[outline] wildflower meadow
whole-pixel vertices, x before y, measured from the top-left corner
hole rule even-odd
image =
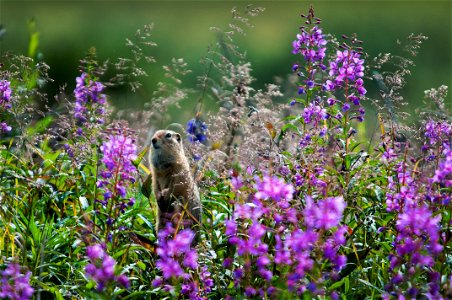
[[[100,61],[94,47],[81,54],[78,75],[70,84],[75,90],[63,85],[57,95],[45,94],[44,87],[53,80],[48,76],[49,65],[33,56],[1,53],[0,64],[0,299],[452,299],[452,124],[451,103],[447,86],[432,87],[419,96],[425,101],[415,118],[407,118],[402,108],[406,102],[403,88],[410,73],[417,72],[413,62],[427,37],[419,33],[399,38],[404,57],[382,52],[374,57],[366,52],[366,38],[349,32],[337,37],[321,28],[327,19],[321,20],[312,7],[304,8],[299,28],[287,28],[293,35],[292,52],[293,64],[287,66],[288,76],[254,89],[253,67],[237,40],[248,31],[253,20],[264,9],[254,6],[233,9],[231,22],[227,28],[212,28],[219,38],[210,46],[201,62],[206,71],[194,75],[182,57],[161,64],[167,80],[159,83],[142,110],[118,109],[111,104],[112,91],[122,88],[133,94],[139,91],[147,72],[141,65],[161,63],[149,53],[155,48],[152,24],[140,28],[126,43],[131,56]],[[150,171],[148,157],[151,134],[164,127],[182,134],[184,147],[202,202],[202,221],[190,227],[176,221],[156,230],[157,202],[147,178]],[[197,76],[197,85],[188,89],[181,83],[191,75]],[[369,86],[378,86],[378,97],[368,96]],[[181,110],[191,110],[191,118],[181,119]],[[377,124],[375,131],[370,130],[369,119]],[[38,106],[51,100],[52,105]]]

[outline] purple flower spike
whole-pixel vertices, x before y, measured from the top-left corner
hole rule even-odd
[[[104,122],[105,109],[104,106],[106,103],[106,95],[101,93],[104,87],[100,82],[93,81],[89,79],[87,73],[82,73],[81,76],[76,78],[76,86],[74,93],[76,100],[74,108],[74,116],[81,124],[88,122],[92,123],[103,124]]]
[[[0,108],[4,110],[10,109],[12,106],[11,101],[11,97],[12,91],[10,87],[10,82],[6,80],[0,80]],[[4,133],[12,131],[12,127],[10,126],[5,122],[0,122],[0,133]]]
[[[306,207],[304,211],[305,222],[308,228],[330,229],[333,227],[338,226],[340,221],[341,221],[343,212],[346,206],[346,204],[342,196],[326,198],[315,203],[309,195],[306,199]]]
[[[322,31],[319,27],[315,26],[308,30],[304,28],[302,29],[300,34],[297,34],[297,40],[293,41],[293,54],[302,54],[304,58],[308,62],[320,62],[324,59],[326,50],[326,46],[327,42],[324,38]]]
[[[95,281],[97,285],[96,287],[97,291],[101,292],[110,284],[118,283],[122,286],[127,288],[130,284],[129,283],[129,279],[124,274],[117,276],[115,275],[116,261],[110,256],[105,252],[104,245],[98,244],[87,247],[87,256],[90,262],[85,268],[86,275]]]
[[[22,273],[22,269],[20,265],[16,263],[10,263],[4,271],[0,272],[0,299],[25,300],[31,299],[33,294],[34,290],[30,285],[31,272]]]

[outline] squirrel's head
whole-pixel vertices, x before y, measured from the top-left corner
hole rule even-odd
[[[158,130],[153,136],[151,140],[151,145],[150,160],[153,166],[157,169],[165,169],[182,162],[181,160],[185,158],[182,142],[181,136],[180,134],[170,130]]]

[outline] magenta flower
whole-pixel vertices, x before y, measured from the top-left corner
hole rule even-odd
[[[74,117],[82,124],[88,122],[92,123],[103,124],[104,120],[106,99],[106,95],[101,93],[104,87],[102,83],[94,81],[90,79],[88,73],[82,73],[81,76],[76,78],[76,86],[74,93],[76,100],[74,110]]]
[[[309,106],[305,107],[303,115],[304,121],[307,124],[311,124],[311,123],[316,126],[322,120],[324,120],[328,118],[328,113],[327,115],[326,109],[314,104],[315,103],[310,103]]]
[[[447,149],[443,151],[445,152],[445,159],[440,162],[437,169],[436,168],[435,173],[431,180],[432,183],[442,183],[447,187],[452,187],[452,151],[451,149]]]
[[[306,225],[310,228],[326,229],[327,230],[339,225],[340,220],[341,221],[343,212],[346,206],[346,204],[342,196],[326,198],[322,200],[315,202],[313,200],[310,196],[306,196],[306,207],[304,211],[304,216]]]
[[[364,121],[365,109],[361,106],[360,99],[368,92],[364,87],[364,82],[362,78],[364,75],[364,59],[361,59],[361,54],[353,50],[337,50],[334,61],[330,61],[330,66],[329,75],[332,79],[327,81],[327,83],[323,85],[323,89],[329,91],[342,88],[347,91],[345,101],[342,106],[342,111],[347,113],[351,108],[351,103],[357,107],[358,114],[354,115],[351,119],[356,119],[360,122]],[[328,103],[331,105],[335,103],[328,98]]]
[[[431,120],[426,123],[425,128],[425,136],[426,136],[428,140],[428,144],[431,146],[437,144],[442,144],[444,143],[446,147],[444,148],[449,148],[446,146],[450,146],[450,138],[452,134],[452,124],[447,123],[446,121],[440,122],[436,122],[432,120]]]
[[[31,299],[33,294],[34,290],[30,285],[31,272],[29,271],[23,274],[20,265],[16,263],[10,263],[4,271],[0,272],[0,299],[22,300],[26,300]]]
[[[159,245],[156,250],[156,252],[159,256],[156,266],[162,271],[164,279],[177,278],[188,278],[188,273],[184,270],[183,266],[192,270],[196,269],[198,265],[197,260],[198,256],[196,250],[191,248],[192,242],[196,234],[190,229],[185,229],[177,233],[175,231],[170,224],[166,228],[160,231],[158,236],[159,240]]]
[[[324,38],[322,31],[319,27],[315,26],[309,29],[301,28],[301,33],[297,35],[297,40],[293,41],[292,45],[293,47],[293,54],[302,54],[304,58],[307,62],[320,62],[324,59],[326,50],[326,46],[327,42]]]
[[[10,132],[12,129],[12,127],[10,126],[5,122],[0,122],[0,132],[5,132],[3,133]]]
[[[288,201],[292,199],[294,191],[293,185],[285,183],[284,179],[275,176],[271,177],[266,175],[261,179],[257,177],[255,178],[256,182],[255,187],[257,191],[254,196],[256,200],[257,199],[266,200],[270,198],[276,201],[278,205],[284,207],[288,207]]]
[[[442,247],[439,243],[439,234],[441,215],[433,217],[431,212],[425,205],[420,207],[407,207],[397,220],[396,227],[399,232],[396,241],[397,241],[396,248],[399,255],[403,255],[407,254],[412,255],[413,264],[430,265],[434,262],[430,255],[435,255],[442,251]],[[429,255],[419,253],[424,249],[428,251],[425,252],[431,254]]]
[[[3,110],[7,110],[11,108],[12,107],[11,100],[11,95],[12,91],[10,87],[10,82],[6,80],[0,80],[0,106]],[[0,122],[0,133],[4,133],[12,131],[12,127],[10,126],[5,122]]]
[[[103,201],[99,201],[105,206],[111,198],[123,199],[116,204],[118,205],[121,211],[134,204],[134,198],[125,199],[127,192],[127,186],[131,183],[135,182],[136,168],[133,164],[133,160],[137,158],[136,154],[137,148],[133,139],[123,135],[111,135],[106,142],[104,142],[100,148],[103,155],[102,162],[106,168],[100,172],[101,179],[98,179],[97,186],[103,190]]]
[[[330,69],[329,74],[334,80],[334,84],[337,86],[343,86],[346,81],[350,81],[357,87],[362,87],[363,82],[361,78],[364,76],[364,60],[360,58],[361,54],[356,52],[352,50],[345,50],[343,51],[337,50],[336,55],[335,61],[330,61]],[[364,95],[366,93],[365,89],[358,89],[360,95]]]
[[[12,107],[10,102],[11,98],[12,91],[10,87],[10,82],[6,80],[0,80],[0,106],[5,109],[7,109]]]
[[[97,283],[96,287],[97,291],[101,292],[110,284],[117,282],[122,286],[128,288],[130,284],[127,276],[123,275],[115,276],[116,261],[110,256],[106,253],[103,245],[99,244],[95,244],[87,247],[87,256],[90,262],[85,268],[86,275],[91,278]]]

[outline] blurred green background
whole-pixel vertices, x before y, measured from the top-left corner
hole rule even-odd
[[[103,60],[129,55],[124,40],[133,36],[136,30],[147,24],[154,23],[153,39],[159,46],[151,50],[158,63],[147,67],[150,76],[144,79],[144,88],[136,94],[126,91],[115,95],[112,101],[118,108],[139,107],[149,99],[162,75],[161,65],[168,64],[172,57],[183,57],[193,71],[186,82],[187,86],[196,86],[196,76],[202,75],[203,67],[198,63],[206,53],[208,46],[215,42],[215,34],[208,29],[213,25],[224,29],[231,20],[231,10],[233,6],[243,7],[250,3],[265,7],[265,11],[251,21],[256,25],[240,41],[241,48],[246,50],[254,68],[255,86],[259,88],[273,80],[274,76],[284,76],[290,72],[291,65],[298,59],[291,52],[291,43],[295,38],[301,21],[299,14],[306,11],[312,3],[326,33],[341,34],[357,33],[364,42],[365,50],[372,55],[382,52],[402,53],[396,43],[397,39],[403,40],[411,33],[423,33],[429,37],[415,60],[416,65],[404,91],[410,104],[407,110],[412,111],[422,103],[424,90],[444,84],[451,85],[451,1],[256,1],[56,1],[38,1],[0,0],[0,22],[6,30],[6,34],[0,42],[0,52],[10,51],[27,54],[28,37],[27,20],[34,17],[40,36],[39,52],[43,54],[44,61],[51,67],[50,75],[55,81],[46,87],[51,99],[62,84],[67,83],[67,90],[72,91],[75,85],[75,77],[79,75],[77,65],[91,46],[96,47],[99,58]]]

